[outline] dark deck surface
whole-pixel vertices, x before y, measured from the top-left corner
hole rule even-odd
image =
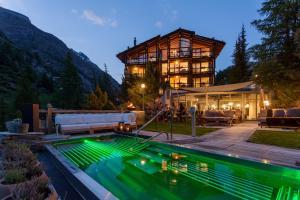
[[[50,153],[46,151],[43,151],[38,153],[38,158],[40,162],[41,162],[46,173],[49,177],[58,194],[61,198],[61,199],[70,200],[83,200],[83,199],[79,194],[66,179],[62,173],[60,172],[55,164],[56,163],[54,159],[50,154]]]

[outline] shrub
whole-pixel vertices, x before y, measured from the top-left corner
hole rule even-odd
[[[12,142],[5,144],[3,151],[2,164],[2,168],[5,172],[14,169],[15,171],[21,169],[25,169],[21,172],[25,175],[26,179],[29,180],[33,177],[35,176],[39,176],[42,174],[43,170],[41,166],[37,161],[36,157],[35,156],[30,150],[28,146],[24,144]]]
[[[22,199],[27,200],[33,199],[38,200],[43,200],[49,195],[50,191],[48,187],[49,180],[47,176],[45,175],[41,175],[43,176],[35,177],[30,181],[24,183],[18,184],[15,188],[13,192],[12,198],[16,200]]]
[[[11,170],[6,170],[4,174],[4,183],[9,184],[14,184],[19,183],[25,181],[26,177],[25,176],[25,169],[9,169]]]

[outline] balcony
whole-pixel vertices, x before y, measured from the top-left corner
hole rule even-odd
[[[182,48],[171,48],[169,52],[169,58],[188,58],[192,56],[192,58],[198,58],[211,57],[213,56],[212,52],[205,49],[199,48],[193,48],[186,47]]]
[[[190,57],[191,53],[190,48],[188,47],[184,47],[186,48],[171,48],[169,52],[169,57],[172,58],[185,58]]]
[[[204,49],[198,48],[194,48],[192,51],[192,57],[195,58],[211,57],[213,56],[212,52],[210,51],[208,51]]]
[[[127,64],[146,64],[146,58],[131,58],[127,60]]]
[[[188,72],[188,68],[184,67],[185,68],[181,67],[177,67],[175,68],[170,68],[169,70],[169,74],[188,74],[189,70]]]
[[[211,67],[203,67],[199,68],[192,68],[192,73],[195,74],[200,74],[213,73],[213,68]]]

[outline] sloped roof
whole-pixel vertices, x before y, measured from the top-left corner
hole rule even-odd
[[[195,88],[184,88],[181,90],[184,90],[188,92],[197,93],[211,93],[226,92],[251,91],[255,90],[255,83],[252,81],[247,81],[249,82],[244,82],[240,83],[223,85],[216,86],[212,86]]]
[[[127,49],[126,50],[121,52],[116,55],[120,60],[122,60],[124,59],[124,55],[127,53],[135,51],[151,42],[155,41],[156,40],[160,40],[169,37],[174,34],[181,32],[189,33],[195,35],[195,38],[199,40],[217,44],[217,46],[221,46],[218,48],[216,48],[216,54],[218,55],[224,46],[225,44],[225,42],[220,40],[216,40],[215,38],[210,38],[198,35],[196,35],[194,31],[191,31],[186,29],[178,28],[176,30],[164,35],[158,35],[143,42],[138,44],[137,45]]]

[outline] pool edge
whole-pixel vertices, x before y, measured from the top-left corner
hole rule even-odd
[[[58,162],[56,163],[60,164],[60,166],[64,168],[63,173],[66,176],[74,180],[68,180],[73,183],[72,186],[75,187],[74,184],[76,182],[82,185],[73,189],[77,190],[81,195],[85,200],[85,195],[82,194],[88,191],[91,193],[89,198],[94,197],[93,199],[95,199],[114,200],[119,199],[103,186],[97,182],[80,169],[71,163],[71,162],[64,158],[65,157],[59,153],[51,144],[45,144],[44,146],[49,152]],[[67,172],[68,174],[65,173]]]

